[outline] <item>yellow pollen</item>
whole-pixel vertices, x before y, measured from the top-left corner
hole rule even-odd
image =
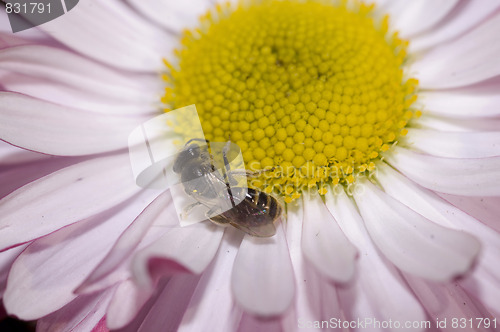
[[[197,107],[206,138],[211,141],[233,141],[240,146],[247,168],[254,170],[270,169],[248,182],[266,192],[275,192],[284,196],[286,203],[299,197],[302,190],[314,189],[324,196],[332,185],[352,185],[359,175],[375,172],[375,162],[403,136],[407,134],[406,126],[411,119],[419,117],[422,113],[412,107],[417,98],[418,80],[404,77],[403,71],[408,43],[389,31],[389,19],[376,20],[373,6],[356,2],[342,1],[334,5],[325,1],[274,0],[244,1],[236,5],[220,5],[200,19],[200,27],[191,31],[185,31],[174,62],[165,61],[167,72],[163,75],[166,86],[162,100],[170,110],[193,104]]]

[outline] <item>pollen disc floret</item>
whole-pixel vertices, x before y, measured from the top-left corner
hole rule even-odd
[[[331,185],[351,185],[359,174],[365,175],[375,169],[375,161],[406,132],[407,122],[419,112],[410,107],[415,100],[416,79],[404,79],[402,69],[406,56],[407,43],[388,31],[388,18],[376,20],[372,6],[342,2],[336,6],[319,1],[289,1],[265,0],[233,6],[227,5],[205,15],[198,29],[185,32],[174,66],[167,62],[168,72],[164,77],[167,87],[163,102],[173,109],[196,103],[206,138],[212,141],[234,141],[241,147],[247,167],[256,170],[271,169],[252,181],[253,185],[269,192],[274,191],[284,195],[287,202],[297,197],[304,188],[315,188],[323,195]]]

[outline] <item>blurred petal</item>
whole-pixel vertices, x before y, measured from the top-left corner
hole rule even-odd
[[[8,312],[26,320],[37,319],[59,309],[77,297],[73,291],[90,273],[104,257],[118,237],[128,225],[130,216],[137,215],[147,206],[154,196],[148,191],[139,196],[89,220],[65,227],[32,243],[15,261],[10,272],[4,299],[5,306]]]
[[[421,321],[425,319],[425,314],[419,302],[408,288],[393,265],[387,263],[373,244],[366,230],[362,220],[353,202],[344,192],[334,193],[330,191],[325,197],[327,206],[336,219],[348,238],[360,251],[360,255],[358,267],[359,271],[352,283],[339,289],[339,296],[346,311],[348,318],[353,320],[369,318],[381,321],[388,321],[396,318],[400,321]]]
[[[29,184],[19,189],[0,201],[0,248],[2,249],[32,240],[69,225],[102,212],[124,201],[139,191],[133,182],[130,168],[125,166],[129,163],[127,155],[117,155],[115,156],[98,158],[77,164],[53,173]]]
[[[188,309],[188,304],[199,281],[200,277],[195,275],[176,275],[171,277],[169,281],[155,302],[148,311],[143,320],[139,328],[133,332],[166,331],[176,331],[182,317]],[[166,312],[165,308],[170,308]]]
[[[285,312],[290,306],[294,297],[295,290],[293,270],[282,226],[278,225],[276,235],[270,238],[258,238],[245,235],[235,260],[231,282],[233,292],[238,304],[242,306],[245,311],[261,316],[270,316],[279,315]]]
[[[11,266],[15,260],[20,254],[28,245],[23,245],[18,247],[17,247],[1,252],[0,253],[0,298],[2,298],[5,290],[8,276]]]
[[[440,157],[455,158],[483,158],[487,157],[500,156],[500,132],[468,132],[466,133],[448,132],[422,129],[408,128],[408,134],[404,137],[404,142],[409,148],[424,152],[424,153]]]
[[[467,1],[461,1],[459,4],[449,16],[440,24],[434,28],[430,32],[414,38],[410,44],[409,49],[412,53],[422,51],[453,39],[467,31],[483,21],[489,16],[493,15],[496,9],[500,7],[500,3],[496,1],[469,0]]]
[[[449,322],[455,320],[460,322],[467,321],[473,317],[489,317],[490,313],[486,310],[482,310],[476,306],[474,300],[469,297],[457,283],[443,284],[434,283],[406,275],[406,279],[420,301],[426,309],[433,322],[445,320]],[[492,331],[481,324],[475,325],[473,331]],[[453,331],[453,328],[448,327],[448,329],[440,329],[440,331]]]
[[[472,296],[477,297],[490,308],[498,308],[498,299],[500,295],[500,268],[498,264],[498,252],[500,252],[500,235],[462,211],[448,203],[434,193],[418,186],[387,166],[379,165],[377,179],[391,196],[425,217],[441,225],[470,233],[481,240],[482,249],[476,265],[472,273],[460,281]]]
[[[126,75],[71,52],[57,48],[38,45],[29,45],[5,49],[0,52],[0,63],[3,69],[19,75],[25,75],[40,79],[40,82],[49,80],[53,83],[70,86],[80,91],[84,91],[94,97],[104,97],[108,100],[122,101],[124,105],[131,102],[142,102],[153,103],[156,97],[154,93],[162,93],[160,83],[156,76],[150,75],[130,74]],[[64,97],[59,94],[58,98]]]
[[[142,288],[152,284],[157,277],[164,275],[169,275],[181,272],[189,272],[194,274],[198,274],[202,272],[212,260],[216,253],[220,243],[223,233],[223,228],[208,221],[185,227],[178,227],[172,229],[151,245],[138,252],[132,262],[132,269],[134,277]]]
[[[192,27],[198,23],[198,17],[205,13],[212,5],[211,1],[203,0],[179,1],[173,2],[150,0],[127,0],[128,3],[136,9],[158,24],[163,26],[176,34],[180,34],[184,29]]]
[[[420,83],[421,88],[426,89],[438,89],[458,87],[472,84],[500,75],[500,63],[497,58],[500,58],[500,44],[495,33],[490,32],[500,30],[500,15],[497,15],[459,39],[449,44],[436,49],[416,61],[412,67],[412,71],[415,71]]]
[[[480,249],[479,241],[467,234],[440,226],[422,216],[395,200],[378,189],[370,181],[364,181],[360,184],[361,192],[355,192],[354,197],[359,208],[369,234],[377,246],[391,262],[403,271],[432,280],[445,281],[464,273],[470,268]]]
[[[333,317],[341,317],[341,309],[338,301],[336,287],[320,274],[304,257],[301,245],[304,212],[302,202],[292,204],[288,204],[288,209],[286,227],[286,236],[294,271],[296,287],[297,288],[295,300],[291,310],[286,313],[283,319],[283,327],[285,331],[295,330],[299,324],[304,326],[307,322],[319,320],[327,320]]]
[[[426,112],[453,117],[463,117],[467,118],[474,117],[493,117],[500,116],[500,93],[496,92],[476,93],[470,89],[463,89],[460,91],[424,91],[419,94],[419,99],[425,106]],[[495,88],[500,89],[500,87]]]
[[[405,2],[405,9],[399,15],[391,16],[391,24],[396,31],[401,31],[401,37],[408,38],[414,35],[424,32],[438,23],[453,9],[454,9],[459,1],[457,0],[420,0],[418,1]]]
[[[65,107],[16,93],[6,92],[0,92],[0,100],[3,108],[0,114],[0,139],[23,148],[48,154],[70,156],[94,154],[127,148],[129,134],[137,126],[143,122],[146,118],[136,117],[110,116],[97,113],[87,112]]]
[[[100,321],[104,317],[108,305],[114,290],[113,288],[107,291],[90,295],[80,296],[59,310],[54,312],[49,315],[42,318],[37,322],[37,332],[66,332],[64,331],[86,332],[91,331]]]
[[[319,196],[313,197],[308,195],[304,197],[304,212],[305,210],[302,240],[302,249],[306,258],[314,265],[316,269],[334,281],[339,282],[346,282],[350,280],[354,274],[354,265],[357,254],[357,250],[347,239],[338,225],[336,221],[329,212]]]
[[[128,71],[157,72],[163,68],[162,57],[172,51],[174,44],[174,40],[172,36],[151,25],[137,15],[133,15],[124,3],[112,0],[104,2],[97,2],[86,0],[82,0],[69,13],[42,25],[41,29],[65,45],[83,54],[113,67],[117,67]]]
[[[159,218],[166,218],[172,228],[178,223],[175,213],[175,209],[172,204],[172,199],[169,190],[158,197],[148,206],[139,215],[121,235],[115,243],[109,253],[79,288],[78,293],[92,285],[98,282],[116,271],[120,264],[129,258],[137,248],[154,222]]]
[[[208,330],[213,331],[235,331],[243,311],[236,307],[231,291],[231,273],[235,259],[242,236],[241,232],[232,228],[227,228],[225,232],[224,237],[218,252],[212,264],[204,271],[198,284],[191,298],[177,330],[179,332],[184,332]],[[160,324],[153,328],[149,325],[150,329],[144,329],[145,332],[159,330]],[[157,321],[162,322],[167,319],[161,319],[158,317]],[[162,316],[165,314],[160,311],[157,316]],[[214,310],[214,304],[218,304],[216,310]]]
[[[444,158],[416,153],[396,146],[390,153],[385,154],[386,161],[401,172],[414,181],[423,186],[432,190],[447,193],[468,196],[491,196],[500,195],[500,157],[495,157],[476,159],[460,159]]]

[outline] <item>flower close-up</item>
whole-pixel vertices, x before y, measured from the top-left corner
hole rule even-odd
[[[500,0],[236,0],[232,1],[186,0],[79,0],[70,5],[65,0],[62,15],[16,32],[13,25],[32,20],[26,11],[29,6],[6,0],[0,26],[0,293],[4,312],[0,330],[10,331],[15,322],[28,331],[298,331],[333,330],[356,331],[500,331]],[[194,113],[194,122],[173,125],[169,118]],[[152,169],[168,180],[161,187],[143,172]],[[32,15],[53,8],[44,5],[30,8]]]

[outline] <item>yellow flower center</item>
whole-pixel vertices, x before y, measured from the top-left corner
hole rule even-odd
[[[201,18],[199,29],[184,32],[175,65],[165,62],[169,70],[164,76],[167,86],[163,102],[173,109],[193,104],[197,107],[206,138],[212,141],[233,141],[241,147],[246,166],[253,170],[270,169],[251,180],[252,185],[268,192],[274,191],[284,196],[287,202],[299,197],[302,190],[313,188],[323,194],[334,185],[351,185],[359,175],[366,176],[375,169],[375,161],[407,132],[405,127],[410,119],[420,113],[410,107],[416,99],[415,90],[418,83],[415,79],[405,79],[402,68],[406,59],[407,42],[388,32],[388,16],[377,20],[373,6],[345,2],[335,5],[319,1],[296,1],[262,0],[233,6],[227,5],[218,7]]]

